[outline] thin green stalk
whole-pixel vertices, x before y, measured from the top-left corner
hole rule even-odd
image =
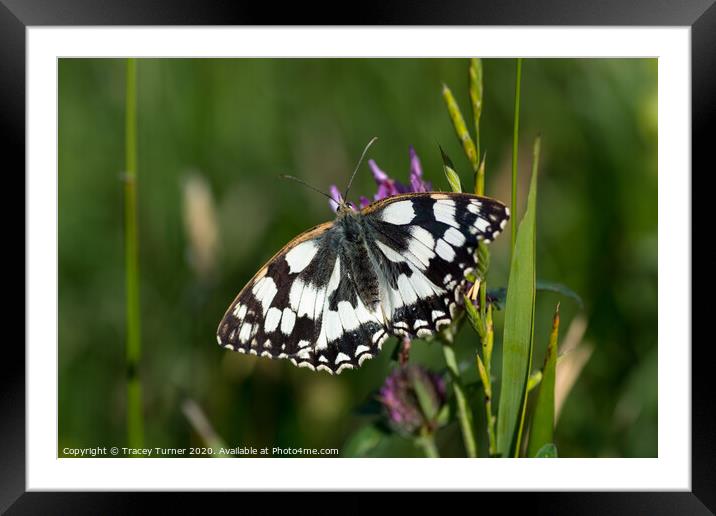
[[[483,71],[481,58],[472,58],[470,62],[469,71],[469,92],[473,113],[475,132],[475,145],[477,161],[481,162],[480,134],[480,121],[482,109],[483,93]],[[484,191],[484,162],[481,175],[479,170],[476,177],[475,193],[481,196]]]
[[[433,434],[429,432],[424,432],[421,436],[416,438],[416,443],[421,447],[425,454],[429,458],[440,458],[439,452],[437,448]]]
[[[485,364],[487,381],[487,385],[485,393],[485,402],[489,451],[491,457],[497,454],[496,442],[495,425],[496,419],[493,413],[492,406],[491,361],[492,350],[494,342],[494,330],[492,316],[492,307],[490,304],[486,318],[486,332],[485,343],[483,347],[483,354],[485,357]]]
[[[478,173],[479,161],[475,147],[464,120],[458,105],[451,91],[447,86],[443,84],[442,93],[450,117],[457,136],[461,143],[466,156],[470,162],[474,173]]]
[[[143,420],[141,383],[138,372],[141,350],[140,306],[139,286],[140,282],[138,258],[137,183],[137,96],[136,85],[137,65],[135,59],[128,59],[126,70],[126,87],[125,156],[126,164],[124,188],[125,208],[125,263],[126,285],[126,353],[127,375],[127,426],[128,444],[130,448],[141,448],[143,444]]]
[[[460,376],[456,358],[452,345],[447,343],[443,343],[442,348],[446,364],[451,376],[457,404],[458,412],[458,417],[461,427],[464,444],[469,458],[473,458],[477,457],[477,446],[473,430],[473,416],[466,397]]]
[[[519,122],[520,102],[520,87],[521,81],[522,59],[518,58],[516,62],[516,76],[515,89],[514,112],[513,135],[512,170],[512,183],[511,206],[512,211],[511,224],[511,253],[514,249],[516,236],[517,204],[517,175],[518,153]]]

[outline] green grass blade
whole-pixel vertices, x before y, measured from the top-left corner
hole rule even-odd
[[[469,91],[475,127],[475,144],[477,157],[480,158],[480,121],[482,109],[483,91],[483,75],[482,60],[478,58],[473,58],[470,60],[469,75]]]
[[[137,182],[137,97],[136,74],[137,64],[135,59],[127,59],[126,75],[125,168],[124,198],[125,202],[125,269],[126,291],[126,350],[127,372],[127,428],[128,444],[130,448],[141,448],[143,444],[143,427],[142,390],[138,370],[141,353],[140,300],[139,286],[140,282],[138,258]]]
[[[451,160],[441,147],[439,147],[443,161],[444,171],[450,187],[453,192],[462,192],[461,182],[459,177]]]
[[[450,89],[444,84],[442,93],[451,120],[456,134],[462,145],[465,153],[473,168],[473,173],[478,172],[479,164],[476,149],[474,143],[471,138],[463,117],[458,105]]]
[[[463,440],[468,457],[473,458],[477,457],[477,444],[473,429],[473,415],[467,399],[459,372],[454,350],[450,344],[443,343],[442,348],[446,364],[451,377],[458,410],[458,418],[463,436]]]
[[[542,374],[542,378],[531,427],[527,452],[527,456],[534,457],[544,445],[554,442],[555,382],[555,377],[557,353],[557,345],[560,319],[559,314],[559,304],[555,312]]]
[[[531,180],[526,212],[519,226],[514,250],[511,261],[511,266],[506,298],[501,385],[497,426],[497,452],[504,457],[512,456],[519,447],[520,434],[523,419],[527,384],[531,361],[536,287],[535,263],[536,217],[537,173],[534,165]],[[539,153],[539,138],[535,143],[535,164]]]
[[[518,153],[520,102],[522,59],[518,58],[516,62],[516,74],[515,91],[514,110],[513,133],[512,166],[511,210],[513,215],[511,219],[511,248],[514,253],[516,238],[516,229],[515,227],[517,215],[517,175]]]

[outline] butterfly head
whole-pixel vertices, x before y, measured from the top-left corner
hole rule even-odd
[[[351,203],[341,199],[337,206],[336,212],[338,216],[345,215],[351,213],[356,213],[357,210],[355,208]]]

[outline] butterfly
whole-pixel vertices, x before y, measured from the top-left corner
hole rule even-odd
[[[375,202],[359,211],[343,200],[339,204],[335,221],[318,225],[294,238],[268,261],[240,292],[223,317],[217,332],[218,345],[237,352],[289,360],[295,365],[334,374],[359,367],[368,359],[375,357],[389,336],[427,338],[451,323],[457,314],[467,280],[465,276],[476,267],[475,251],[479,241],[490,243],[503,230],[509,217],[509,208],[495,199],[463,193],[424,192],[397,195]]]

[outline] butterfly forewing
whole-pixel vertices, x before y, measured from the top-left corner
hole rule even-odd
[[[217,338],[220,345],[235,351],[273,358],[286,358],[298,366],[338,373],[345,369],[358,367],[368,358],[375,356],[388,336],[381,312],[365,307],[357,294],[357,288],[347,270],[347,260],[340,243],[341,235],[330,222],[313,229],[296,238],[275,255],[243,289],[227,311],[218,329]]]
[[[368,207],[363,212],[367,224],[374,229],[376,254],[382,256],[383,262],[380,269],[384,276],[382,299],[390,320],[392,334],[422,337],[430,335],[451,321],[461,300],[466,274],[475,268],[475,250],[479,241],[491,242],[502,231],[509,217],[509,210],[501,203],[493,199],[458,193],[419,193],[392,197]]]
[[[226,313],[218,329],[218,344],[235,351],[291,360],[295,365],[336,373],[358,366],[378,353],[389,335],[427,337],[451,322],[460,303],[466,273],[475,268],[475,251],[478,241],[490,242],[502,230],[509,216],[507,208],[496,200],[467,194],[445,193],[421,193],[395,196],[373,204],[360,212],[341,211],[335,222],[320,225],[294,239],[273,257],[241,291]]]
[[[303,349],[315,343],[319,337],[320,325],[315,324],[322,314],[325,286],[328,281],[325,268],[316,267],[320,262],[330,266],[335,260],[335,256],[330,254],[330,247],[323,245],[326,233],[332,228],[332,223],[326,223],[309,230],[289,243],[270,260],[242,290],[227,311],[219,326],[217,337],[220,345],[240,352],[276,358],[292,358],[298,363],[305,354]]]

